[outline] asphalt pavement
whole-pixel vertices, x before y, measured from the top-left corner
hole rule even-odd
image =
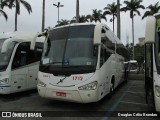
[[[97,120],[136,120],[153,120],[159,120],[159,117],[157,117],[159,114],[155,112],[154,106],[151,104],[146,104],[145,98],[144,85],[144,81],[142,80],[129,80],[128,83],[124,83],[117,88],[114,93],[112,97],[110,99],[108,96],[104,97],[101,101],[94,103],[84,104],[68,102],[58,101],[50,99],[40,97],[38,94],[37,90],[34,90],[7,95],[0,95],[0,116],[6,116],[11,114],[11,117],[1,117],[0,120],[35,120],[54,120],[52,119],[59,120],[78,120],[76,119],[82,120],[86,119]]]

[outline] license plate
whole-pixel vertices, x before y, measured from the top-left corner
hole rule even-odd
[[[56,96],[66,97],[66,93],[62,92],[56,92]]]

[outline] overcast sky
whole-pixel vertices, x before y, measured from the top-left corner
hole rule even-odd
[[[33,12],[29,15],[26,9],[25,10],[23,6],[21,6],[21,13],[18,17],[18,31],[24,31],[39,32],[41,31],[42,17],[42,1],[44,0],[26,0],[27,2],[31,4]],[[64,19],[71,20],[76,14],[76,0],[45,0],[46,2],[46,10],[45,27],[54,27],[57,23],[58,16],[58,12],[57,8],[53,5],[53,3],[57,4],[59,2],[65,6],[60,8],[60,19]],[[91,14],[93,9],[101,10],[109,4],[110,4],[117,1],[118,0],[79,0],[80,2],[80,15],[84,15]],[[129,14],[129,12],[125,13],[121,13],[121,39],[124,44],[126,43],[126,33],[128,33],[129,37],[129,42],[132,42],[132,33],[131,29],[132,27],[131,20]],[[8,17],[7,23],[3,16],[0,16],[0,33],[5,32],[14,31],[14,18],[15,10],[14,8],[11,10],[7,8],[3,10],[7,13]],[[137,14],[135,17],[135,22],[134,27],[135,25],[135,43],[137,43],[138,42],[138,38],[143,37],[144,37],[145,33],[145,27],[146,19],[142,20],[141,18],[145,11],[144,10],[140,10],[141,14],[140,18]],[[142,4],[146,7],[151,4],[154,4],[160,0],[143,0]],[[106,24],[113,30],[112,25],[110,21],[111,16],[106,16],[107,18],[107,22],[105,21],[101,21]],[[125,0],[120,0],[120,1],[123,7],[124,6],[123,1]],[[115,34],[117,34],[116,30],[117,26],[115,24]]]

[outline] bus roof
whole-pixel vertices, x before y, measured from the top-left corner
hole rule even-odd
[[[17,32],[9,32],[0,34],[0,39],[6,38],[7,39],[12,38],[15,40],[13,41],[20,42],[26,41],[31,42],[35,36],[37,36],[38,33],[33,33],[25,32],[21,32],[17,31],[19,32],[15,31]],[[41,39],[37,39],[37,42],[43,42],[45,41]]]
[[[44,36],[43,36],[39,38],[38,36],[38,38],[36,37],[40,34],[38,33],[33,33],[23,32],[19,32],[15,31],[17,32],[11,32],[0,34],[0,39],[6,39],[3,44],[2,47],[1,52],[3,53],[7,51],[8,46],[12,41],[19,42],[19,43],[22,42],[31,42],[31,50],[34,45],[35,47],[35,42],[33,41],[40,42],[44,42],[45,39]]]
[[[65,27],[76,26],[90,25],[94,25],[97,27],[94,29],[100,30],[100,31],[95,34],[98,34],[94,36],[97,37],[95,38],[95,42],[99,43],[102,41],[96,41],[99,39],[96,39],[102,36],[100,35],[102,35],[101,32],[102,27],[103,28],[110,31],[112,30],[105,24],[101,23],[73,23],[71,24],[65,25],[57,27],[55,27],[49,30],[52,30]],[[113,40],[114,39],[109,39],[113,42],[111,43],[115,43],[115,42],[120,45],[121,43],[123,47],[123,44],[122,43],[117,36],[112,32],[112,35],[114,36],[112,36],[111,35],[107,37],[112,37],[115,39]]]

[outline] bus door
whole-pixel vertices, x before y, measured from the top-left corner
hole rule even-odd
[[[41,58],[42,52],[42,47],[40,48],[39,49],[36,45],[35,50],[30,50],[29,48],[28,55],[28,87],[31,88],[35,88],[37,84],[38,80],[38,74],[39,66],[39,62]],[[42,44],[43,47],[43,44],[41,43],[38,44]],[[37,46],[37,43],[36,44]]]
[[[29,42],[25,42],[18,45],[13,61],[12,66],[11,78],[12,80],[12,86],[11,90],[14,91],[20,91],[26,89],[36,88],[37,83],[38,81],[37,79],[38,77],[39,61],[41,57],[42,53],[42,48],[35,48],[35,50],[30,50],[30,44]]]
[[[146,99],[146,103],[148,103],[148,96],[152,96],[151,97],[154,104],[154,100],[153,85],[153,58],[152,60],[153,56],[153,45],[151,44],[145,44],[145,64],[146,62],[145,67],[145,87]]]
[[[22,90],[27,89],[27,76],[28,72],[27,61],[27,45],[26,43],[23,43],[19,44],[15,53],[12,64],[11,73],[11,92],[21,91]]]

